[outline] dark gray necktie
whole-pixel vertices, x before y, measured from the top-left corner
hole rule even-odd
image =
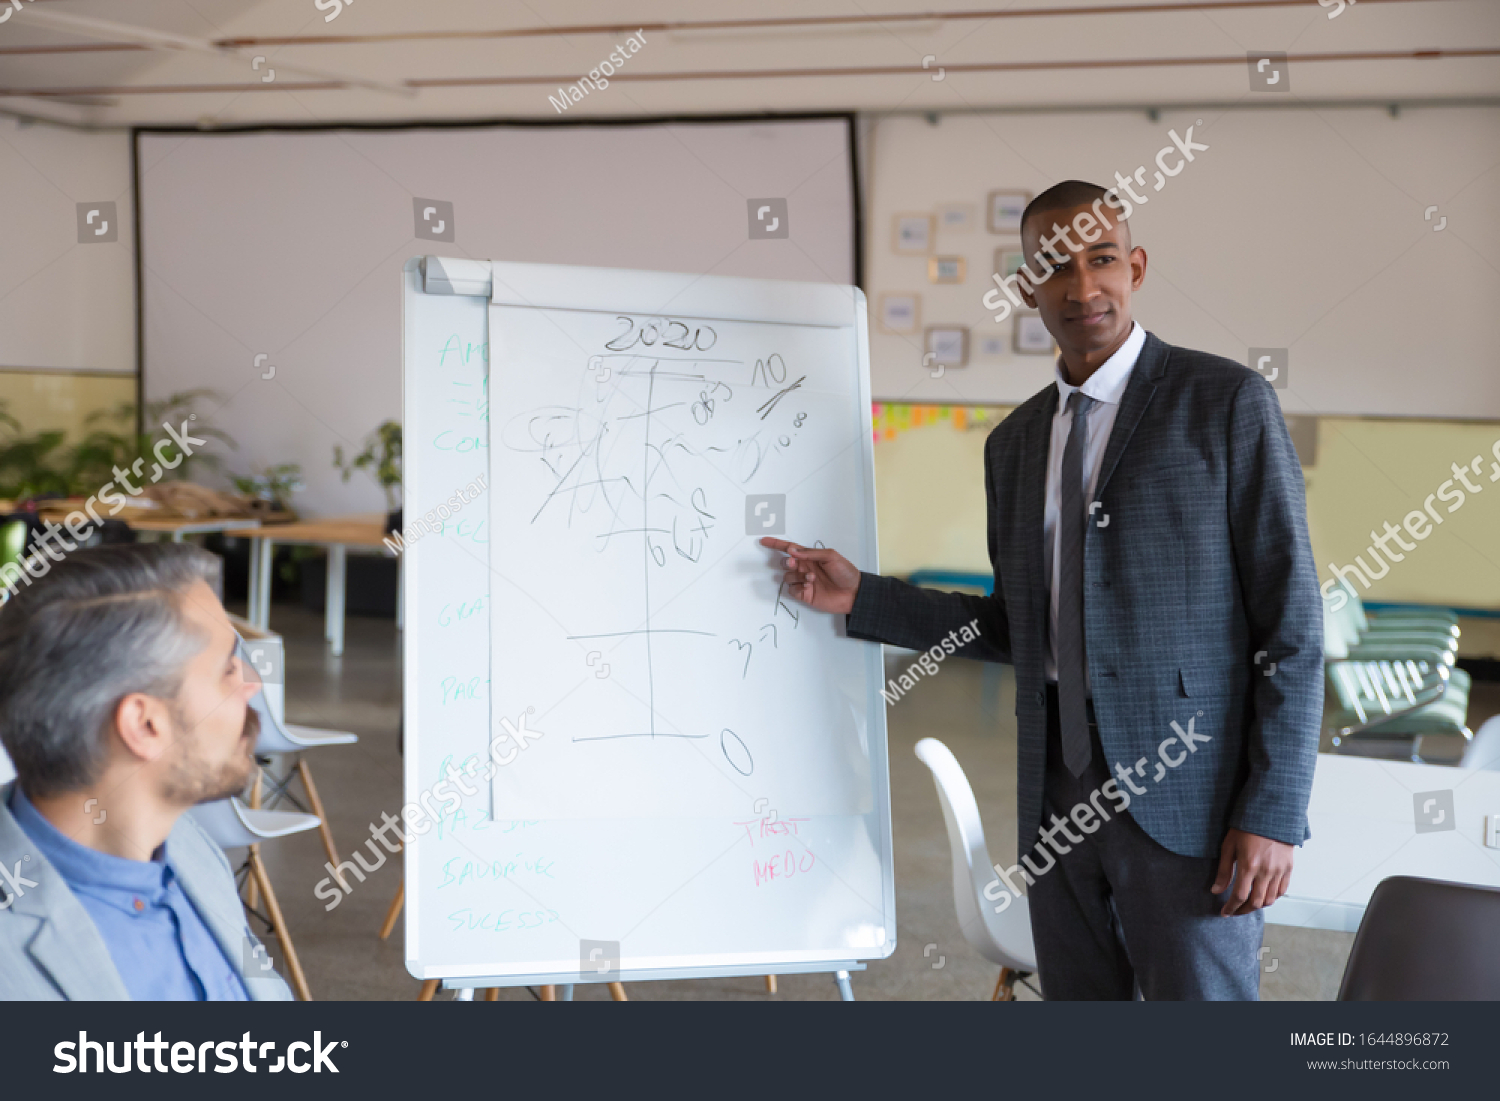
[[[1083,568],[1086,521],[1083,462],[1087,433],[1086,415],[1094,400],[1076,389],[1067,400],[1073,419],[1063,454],[1060,485],[1058,588],[1058,634],[1056,648],[1061,743],[1065,765],[1075,777],[1081,776],[1092,758],[1086,711],[1086,663],[1083,612]]]

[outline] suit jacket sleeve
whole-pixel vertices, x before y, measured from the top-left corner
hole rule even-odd
[[[990,452],[996,438],[992,433],[985,446],[985,478],[989,553],[995,575],[994,595],[985,596],[939,591],[916,587],[895,578],[863,573],[853,609],[846,619],[846,633],[853,638],[890,644],[914,650],[927,650],[966,625],[979,632],[979,637],[958,648],[959,655],[975,659],[1007,663],[1012,660],[1009,627],[998,564],[996,501]]]
[[[1317,753],[1323,701],[1322,607],[1307,529],[1303,477],[1275,392],[1263,378],[1249,373],[1236,395],[1230,413],[1228,501],[1231,540],[1251,644],[1251,713],[1246,733],[1248,775],[1231,813],[1230,826],[1286,843],[1301,844],[1309,835],[1306,817]]]

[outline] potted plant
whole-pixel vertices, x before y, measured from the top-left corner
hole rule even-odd
[[[334,445],[334,464],[342,473],[343,481],[347,482],[355,469],[365,470],[377,481],[386,497],[387,508],[386,533],[398,531],[402,528],[401,496],[402,426],[398,421],[388,420],[383,422],[365,438],[363,450],[352,458],[346,459],[342,445]]]
[[[191,471],[220,469],[224,462],[219,455],[199,449],[185,455],[170,439],[163,425],[191,422],[190,434],[199,438],[217,440],[232,447],[238,446],[228,434],[210,425],[208,416],[195,415],[195,407],[201,399],[222,403],[223,395],[211,389],[197,389],[178,392],[145,405],[144,432],[134,431],[135,405],[125,401],[111,409],[94,411],[85,421],[93,430],[70,452],[67,477],[73,492],[82,496],[95,491],[114,478],[113,469],[135,470],[136,479],[147,484],[162,480],[188,480]],[[165,454],[179,460],[173,468],[164,468],[154,457],[154,448],[165,441]],[[142,466],[137,470],[134,465],[139,460]]]
[[[292,495],[305,489],[300,465],[295,463],[283,463],[264,468],[259,474],[253,472],[246,476],[232,476],[232,482],[239,493],[250,499],[252,509],[296,514],[290,503]]]

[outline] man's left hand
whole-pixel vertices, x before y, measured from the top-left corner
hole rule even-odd
[[[1222,917],[1243,915],[1272,904],[1287,891],[1292,870],[1294,850],[1292,845],[1232,828],[1227,833],[1222,845],[1218,873],[1211,890],[1216,895],[1228,889],[1232,876],[1234,888],[1221,911]]]

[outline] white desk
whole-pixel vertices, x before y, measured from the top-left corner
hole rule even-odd
[[[1500,814],[1500,772],[1319,754],[1309,812],[1311,839],[1297,850],[1289,893],[1265,911],[1268,923],[1355,932],[1376,884],[1389,876],[1404,875],[1500,887],[1500,849],[1484,847],[1484,816]],[[1453,814],[1438,825],[1454,827],[1418,833],[1418,793],[1452,793]],[[1435,804],[1423,821],[1429,824],[1443,808]]]

